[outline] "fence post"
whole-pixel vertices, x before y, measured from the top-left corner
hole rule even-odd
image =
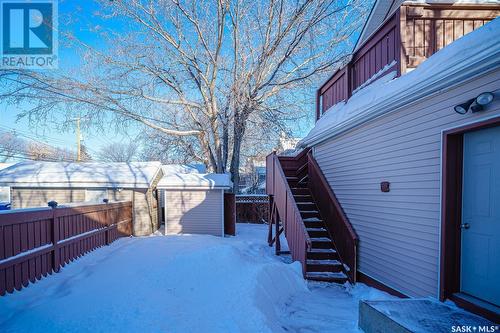
[[[51,240],[53,245],[52,258],[52,268],[54,272],[58,272],[60,267],[60,262],[58,242],[59,241],[58,237],[59,233],[59,223],[55,220],[57,219],[56,215],[56,211],[58,203],[55,201],[48,202],[48,206],[52,208],[51,231]]]
[[[106,226],[105,235],[105,245],[109,245],[110,243],[110,237],[109,232],[110,228],[109,213],[108,215],[109,208],[108,204],[109,200],[107,199],[103,199],[103,201],[106,205],[105,214],[105,228]]]

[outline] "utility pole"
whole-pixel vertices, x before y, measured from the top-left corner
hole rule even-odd
[[[77,151],[77,156],[76,161],[79,162],[81,161],[81,144],[80,125],[80,118],[79,116],[76,120],[76,133]]]

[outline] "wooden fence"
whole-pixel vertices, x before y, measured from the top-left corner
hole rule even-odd
[[[53,272],[58,272],[60,267],[97,248],[110,243],[123,236],[128,236],[132,234],[132,202],[115,202],[109,203],[48,208],[22,209],[0,212],[0,295],[18,290]]]
[[[239,223],[264,223],[268,222],[269,210],[269,196],[264,194],[265,195],[236,195],[236,221]]]

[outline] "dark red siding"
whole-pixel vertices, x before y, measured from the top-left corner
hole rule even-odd
[[[351,62],[353,67],[352,76],[352,90],[355,90],[367,82],[376,74],[380,76],[387,72],[398,69],[399,53],[398,32],[399,12],[397,12],[367,41],[368,42],[356,51]],[[388,67],[391,63],[392,67]]]
[[[348,75],[346,70],[342,70],[332,77],[329,81],[321,90],[322,101],[321,112],[323,113],[331,107],[341,101],[348,99],[348,92],[347,75]]]

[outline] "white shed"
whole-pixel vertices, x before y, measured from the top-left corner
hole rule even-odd
[[[224,236],[224,191],[233,187],[228,174],[173,173],[166,173],[158,184],[158,189],[164,190],[164,199],[165,235],[178,234],[209,234],[219,236]]]

